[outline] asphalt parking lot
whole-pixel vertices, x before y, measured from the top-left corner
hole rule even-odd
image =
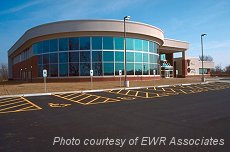
[[[0,118],[1,124],[0,128],[1,132],[0,147],[0,151],[58,151],[60,150],[73,151],[81,150],[86,151],[94,151],[98,148],[105,151],[111,150],[130,151],[153,151],[151,150],[162,151],[174,150],[183,151],[229,151],[230,131],[229,133],[230,123],[230,113],[229,109],[230,105],[230,83],[215,83],[184,85],[166,86],[130,89],[123,89],[109,90],[98,92],[81,92],[59,93],[48,96],[14,97],[0,98]],[[124,138],[124,139],[147,136],[148,137],[167,137],[167,139],[174,137],[183,138],[211,138],[225,139],[224,146],[149,146],[135,146],[125,145],[124,147],[108,146],[53,146],[53,141],[56,136],[64,137],[91,138]]]

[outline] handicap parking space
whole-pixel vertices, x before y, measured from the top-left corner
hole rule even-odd
[[[82,105],[97,104],[102,103],[117,102],[121,100],[117,99],[111,98],[104,96],[102,96],[94,94],[82,93],[70,93],[66,94],[64,93],[62,94],[52,94],[55,96],[63,99],[66,100],[77,103]]]
[[[192,84],[188,85],[183,85],[161,86],[157,87],[155,86],[151,86],[147,88],[135,88],[131,89],[128,88],[114,89],[97,92],[97,91],[80,92],[62,93],[55,93],[51,95],[43,96],[18,97],[0,98],[0,113],[6,113],[26,111],[37,110],[47,110],[61,108],[66,108],[74,106],[82,107],[91,105],[111,103],[122,102],[141,101],[155,102],[158,98],[168,96],[173,96],[183,94],[193,94],[223,89],[230,88],[230,83],[221,82],[221,83]]]
[[[146,88],[136,89],[137,88],[130,89],[126,88],[118,89],[113,89],[99,92],[95,92],[75,93],[54,94],[54,96],[61,98],[65,100],[71,101],[81,105],[87,105],[98,104],[116,102],[133,101],[137,99],[147,99],[145,100],[140,100],[143,101],[157,101],[155,100],[147,100],[161,97],[177,95],[183,94],[200,93],[215,90],[229,88],[230,84],[217,83],[213,83],[209,84],[210,83],[206,84],[200,84],[180,85],[166,86],[158,87],[154,86]]]
[[[23,97],[8,97],[6,98],[0,98],[0,114],[12,113],[13,112],[21,112],[25,111],[38,110],[43,109],[32,102]]]
[[[196,84],[192,85],[192,87],[197,88],[203,89],[208,91],[215,90],[219,90],[223,89],[230,88],[230,83],[221,83],[215,82],[217,83],[213,83],[201,84],[203,85]]]
[[[165,93],[164,95],[157,93],[153,92],[145,91],[145,89],[122,89],[118,90],[110,90],[109,92],[111,93],[123,95],[134,97],[139,98],[154,98],[163,96],[167,96]]]
[[[91,92],[89,93],[94,95],[107,97],[113,99],[117,99],[117,101],[127,101],[134,100],[139,97],[135,97],[121,94],[111,92],[113,91],[111,90],[107,90],[109,91],[95,92]]]

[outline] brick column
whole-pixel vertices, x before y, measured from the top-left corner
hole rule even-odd
[[[182,70],[181,68],[182,73],[182,77],[185,78],[187,74],[187,62],[185,58],[185,52],[182,52]]]

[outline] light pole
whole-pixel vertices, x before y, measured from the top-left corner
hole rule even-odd
[[[127,57],[126,52],[126,20],[129,20],[130,18],[130,16],[125,16],[124,19],[124,63],[125,61],[124,72],[125,78],[124,85],[125,87],[129,87],[129,81],[127,81],[127,59],[126,55]]]
[[[204,74],[203,61],[203,36],[206,36],[208,34],[201,34],[201,42],[202,56],[202,76],[201,81],[204,82],[205,82]]]
[[[32,65],[31,68],[31,74],[30,72],[31,76],[31,83],[32,81]]]

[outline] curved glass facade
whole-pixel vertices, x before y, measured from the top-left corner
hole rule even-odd
[[[53,39],[43,41],[33,44],[33,55],[37,57],[38,63],[38,76],[42,78],[42,70],[47,68],[49,77],[58,77],[85,76],[89,76],[90,69],[93,69],[94,73],[94,76],[115,76],[119,74],[118,71],[122,70],[124,75],[124,39],[121,37],[97,36],[92,37],[76,37]],[[154,42],[146,40],[131,38],[127,38],[127,48],[127,75],[153,75],[153,71],[154,69],[158,75],[159,59],[158,44]]]

